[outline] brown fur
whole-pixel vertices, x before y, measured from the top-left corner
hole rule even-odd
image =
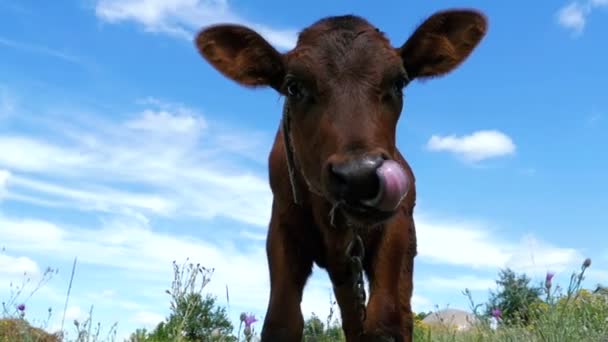
[[[413,217],[416,195],[413,172],[395,145],[396,126],[403,106],[401,86],[406,71],[410,80],[444,75],[459,66],[470,54],[487,32],[486,18],[478,12],[470,10],[450,10],[436,13],[423,22],[401,47],[394,48],[383,34],[364,19],[356,16],[331,17],[320,20],[301,32],[296,47],[282,55],[257,33],[246,27],[228,24],[211,26],[201,31],[196,39],[197,48],[206,61],[227,77],[245,86],[270,86],[285,96],[294,88],[300,97],[287,96],[292,120],[291,139],[295,152],[296,185],[301,203],[294,203],[289,179],[282,129],[278,131],[269,156],[269,180],[273,195],[272,211],[267,240],[267,252],[271,285],[269,304],[262,331],[262,341],[301,341],[303,318],[300,307],[304,287],[315,263],[328,271],[341,312],[344,330],[348,341],[376,341],[383,337],[396,341],[412,341],[413,321],[410,302],[413,289],[413,266],[416,253],[416,235]],[[378,155],[399,161],[412,181],[412,187],[396,211],[387,214],[370,210],[364,215],[358,215],[347,208],[337,210],[334,226],[330,225],[330,212],[338,199],[328,190],[331,185],[330,166],[370,155]],[[344,251],[354,232],[361,234],[365,245],[364,269],[370,285],[366,319],[361,323],[356,310],[356,297],[352,287],[352,275]]]

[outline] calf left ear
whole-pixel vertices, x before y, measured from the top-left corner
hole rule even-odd
[[[399,50],[406,70],[411,79],[417,78],[439,76],[446,74],[455,69],[469,56],[485,35],[487,30],[487,18],[479,12],[472,10],[448,10],[435,13],[422,23]]]
[[[270,86],[279,90],[285,74],[284,68],[283,57],[275,48],[256,32],[244,26],[232,24],[223,24],[209,27],[203,30],[196,36],[195,43],[199,52],[204,59],[225,76],[242,85],[251,87],[262,86]]]

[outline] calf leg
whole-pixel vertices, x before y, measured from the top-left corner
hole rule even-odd
[[[412,282],[413,262],[416,251],[415,235],[412,219],[404,216],[399,216],[386,225],[383,236],[377,246],[370,252],[374,253],[371,267],[368,271],[370,278],[370,297],[367,308],[367,318],[364,324],[364,337],[361,341],[379,341],[412,342],[413,320],[410,303],[413,286]]]
[[[289,232],[294,230],[295,226],[280,221],[279,216],[276,211],[276,207],[273,207],[273,212],[269,227],[267,242],[267,254],[270,276],[270,298],[261,334],[261,341],[266,342],[301,341],[304,322],[300,307],[304,286],[312,271],[312,258],[306,253]]]
[[[334,293],[341,313],[342,325],[345,335],[347,341],[358,341],[357,338],[361,335],[363,326],[361,320],[358,309],[358,297],[351,281],[347,281],[333,286]]]
[[[414,317],[411,306],[411,300],[413,293],[413,289],[414,261],[417,254],[417,243],[414,219],[408,216],[407,235],[406,247],[404,251],[403,262],[401,266],[400,279],[399,283],[400,287],[399,291],[400,295],[399,299],[400,305],[400,312],[402,320],[401,325],[401,329],[405,342],[413,341],[414,325]]]

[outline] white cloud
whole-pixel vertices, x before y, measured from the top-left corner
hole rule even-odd
[[[514,154],[516,147],[511,138],[502,132],[494,130],[481,130],[468,135],[462,136],[448,135],[450,136],[433,135],[427,143],[427,148],[432,151],[441,152],[443,151],[452,153],[461,157],[465,160],[475,162],[487,159],[510,155]]]
[[[548,271],[554,271],[559,272],[569,270],[581,264],[585,257],[578,251],[572,248],[560,248],[543,241],[532,235],[529,234],[522,237],[516,248],[512,250],[509,260],[507,265],[522,272],[533,274],[543,274]]]
[[[22,256],[18,257],[15,257],[0,253],[0,276],[6,277],[7,276],[21,276],[25,273],[29,276],[36,276],[40,274],[40,269],[37,263],[33,260],[27,257]]]
[[[570,248],[557,247],[540,240],[532,235],[526,235],[519,241],[511,241],[500,238],[499,231],[493,230],[490,226],[478,223],[452,220],[448,221],[432,220],[425,216],[416,215],[416,228],[418,239],[419,260],[431,263],[467,267],[475,269],[493,269],[509,267],[520,272],[526,272],[532,274],[542,274],[548,270],[557,271],[565,270],[579,264],[584,258],[577,250]]]
[[[588,287],[593,288],[597,285],[601,285],[605,287],[608,286],[608,269],[600,269],[596,268],[592,265],[585,273],[586,282]]]
[[[573,2],[565,6],[559,10],[558,15],[558,21],[560,25],[566,28],[571,29],[577,34],[582,32],[585,26],[586,22],[586,18],[587,12],[586,8],[577,2]]]
[[[23,296],[13,297],[17,290],[22,289],[22,292],[26,292],[30,289],[26,288],[32,283],[36,283],[41,280],[42,272],[37,262],[29,257],[21,255],[17,256],[8,255],[4,249],[5,247],[5,241],[0,241],[0,269],[0,295],[3,291],[14,292],[7,298],[3,296],[2,301],[7,301],[21,300]]]
[[[6,193],[7,184],[10,176],[10,172],[9,171],[0,169],[0,201],[2,200]]]
[[[0,137],[0,150],[3,151],[0,155],[0,165],[21,171],[33,171],[46,170],[54,172],[70,172],[74,167],[91,162],[90,157],[77,151],[62,148],[45,141],[34,138],[6,134]]]
[[[246,239],[257,241],[265,241],[267,236],[266,234],[262,233],[256,233],[249,231],[245,230],[241,230],[239,234],[242,237]]]
[[[142,325],[146,328],[150,329],[155,327],[160,322],[164,321],[165,317],[162,315],[154,312],[143,311],[136,312],[131,320],[139,326],[143,326]]]
[[[250,22],[237,14],[229,5],[227,0],[97,0],[96,15],[103,20],[112,23],[127,21],[133,21],[142,25],[147,32],[160,32],[181,38],[192,39],[196,31],[205,26],[218,23],[226,22],[243,24],[255,29],[278,48],[291,48],[295,45],[297,31],[289,29],[275,29],[262,24]]]
[[[595,8],[605,7],[608,6],[608,0],[589,0],[584,2],[573,1],[559,9],[556,16],[558,24],[567,29],[571,30],[575,36],[579,36],[583,31],[586,25],[587,20],[589,16]]]
[[[49,262],[68,261],[78,256],[80,270],[104,267],[113,281],[103,285],[106,289],[99,294],[85,296],[98,305],[110,305],[115,309],[121,307],[128,310],[117,310],[127,315],[135,314],[135,316],[111,318],[122,321],[134,319],[139,323],[153,323],[159,315],[149,313],[145,307],[134,302],[125,303],[115,295],[118,289],[123,297],[130,293],[143,294],[142,282],[150,294],[144,305],[154,308],[161,304],[163,309],[168,308],[167,297],[164,292],[172,278],[171,264],[174,259],[180,263],[187,259],[214,270],[211,280],[205,290],[221,299],[225,297],[226,285],[229,289],[231,306],[240,311],[254,311],[258,316],[263,315],[267,303],[269,286],[267,274],[266,256],[263,244],[238,248],[226,240],[216,244],[193,236],[155,232],[145,221],[125,217],[108,220],[99,227],[87,227],[79,228],[55,225],[49,222],[0,216],[0,236],[16,252],[35,251]],[[303,309],[306,315],[313,311],[320,315],[327,315],[329,308],[327,299],[331,289],[322,270],[316,270],[322,281],[312,279],[307,285]],[[116,276],[122,272],[133,275],[132,278]],[[82,297],[78,302],[83,303]]]
[[[171,261],[189,258],[216,269],[208,289],[222,299],[227,284],[231,292],[231,302],[238,304],[240,310],[255,310],[261,316],[268,294],[266,255],[257,229],[266,228],[270,211],[271,196],[267,180],[249,170],[258,166],[261,172],[263,165],[256,159],[267,152],[271,135],[242,128],[241,132],[228,125],[205,119],[200,112],[181,104],[167,103],[154,99],[139,101],[143,109],[120,120],[108,121],[102,118],[124,117],[123,113],[104,113],[103,117],[82,113],[62,113],[58,115],[37,115],[26,120],[36,127],[43,126],[51,133],[41,138],[32,134],[37,129],[11,132],[0,137],[0,168],[0,192],[5,192],[6,198],[70,211],[95,220],[98,212],[104,213],[102,225],[58,223],[28,216],[5,216],[0,211],[0,242],[21,254],[34,254],[46,263],[68,263],[76,256],[83,271],[102,267],[113,280],[122,279],[100,294],[72,295],[74,308],[95,302],[97,309],[125,312],[121,320],[133,325],[132,317],[154,319],[151,315],[132,316],[139,312],[152,312],[158,308],[169,309],[164,291],[172,278]],[[154,232],[148,217],[164,215],[193,222],[197,226],[179,225],[179,229],[204,237],[214,228],[203,221],[220,216],[253,226],[222,227],[216,232],[223,237],[213,243],[207,238]],[[145,290],[154,306],[130,297],[122,291],[141,290],[141,283],[146,280]],[[240,231],[248,232],[243,236],[256,239],[240,249],[232,245],[231,235]],[[254,137],[264,137],[261,143],[245,144]],[[248,161],[254,164],[244,168]]]
[[[443,222],[432,220],[424,216],[416,215],[416,227],[418,243],[419,258],[434,263],[473,267],[488,267],[493,268],[507,263],[509,256],[502,244],[493,239],[494,234],[486,227],[468,222],[447,221]]]
[[[433,304],[431,300],[423,296],[422,296],[415,293],[412,296],[411,302],[412,310],[415,312],[427,312],[433,309],[432,306]],[[414,292],[416,292],[416,288],[415,287]]]
[[[462,291],[466,288],[472,290],[487,290],[495,287],[496,284],[494,280],[489,278],[484,278],[473,275],[464,275],[450,278],[449,277],[433,276],[419,281],[418,286],[422,286],[426,290],[447,290],[451,292],[454,291]]]
[[[146,109],[137,117],[125,123],[125,126],[130,129],[144,131],[157,134],[178,135],[192,135],[198,137],[201,132],[208,126],[201,113],[193,109],[180,104],[169,103],[153,98],[148,98],[137,102],[143,105],[151,105],[159,109]]]
[[[32,202],[36,204],[116,213],[137,212],[160,215],[186,215],[210,219],[220,216],[265,228],[270,214],[271,192],[266,179],[242,168],[242,164],[229,161],[244,158],[260,164],[259,155],[266,155],[268,147],[259,143],[245,144],[251,138],[245,133],[239,134],[229,127],[207,122],[199,112],[184,105],[163,103],[157,100],[147,100],[142,103],[146,108],[122,122],[107,122],[98,117],[73,116],[70,120],[60,117],[45,123],[56,136],[43,139],[25,134],[3,135],[0,140],[0,166],[12,173],[8,196],[12,199]],[[226,145],[226,141],[218,137],[231,136],[231,142],[240,142]],[[254,131],[253,136],[266,136]]]
[[[81,310],[80,306],[74,306],[74,305],[68,307],[65,312],[65,318],[67,322],[72,322],[76,320],[81,323],[88,317],[88,313],[85,312]]]
[[[134,120],[127,123],[127,127],[136,130],[141,130],[155,132],[162,134],[186,134],[194,132],[197,132],[204,127],[204,120],[192,116],[182,115],[175,115],[166,111],[161,111],[145,110],[142,114],[140,118]]]
[[[175,204],[159,195],[155,194],[140,194],[126,191],[122,191],[100,186],[81,186],[80,189],[76,189],[60,185],[19,176],[13,176],[10,184],[16,191],[23,190],[39,192],[39,196],[46,197],[51,201],[48,205],[56,207],[58,206],[67,208],[71,207],[83,210],[91,210],[107,212],[118,212],[129,211],[129,209],[149,212],[157,214],[166,215],[173,213],[175,209]],[[31,198],[16,196],[11,193],[7,197],[28,201]],[[35,201],[36,204],[47,205],[45,201]]]

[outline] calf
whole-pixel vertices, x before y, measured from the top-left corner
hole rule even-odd
[[[300,306],[305,285],[314,263],[327,270],[340,310],[343,329],[348,341],[411,341],[413,332],[411,301],[413,286],[413,265],[417,247],[413,213],[416,195],[413,172],[396,146],[396,126],[402,110],[404,89],[412,80],[441,76],[457,68],[472,52],[486,33],[487,23],[484,15],[474,10],[448,10],[435,13],[418,26],[406,42],[399,47],[393,47],[383,33],[363,18],[351,15],[327,17],[300,32],[295,49],[285,53],[278,52],[261,35],[246,27],[233,24],[215,25],[204,29],[196,36],[196,45],[203,58],[226,77],[248,87],[269,86],[285,97],[283,117],[269,156],[269,180],[273,201],[266,246],[270,277],[270,296],[262,331],[262,341],[298,341],[302,340],[303,318]],[[363,287],[363,273],[370,283],[368,302]]]

